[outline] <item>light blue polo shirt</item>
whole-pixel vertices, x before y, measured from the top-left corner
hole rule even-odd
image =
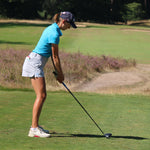
[[[34,52],[46,57],[50,57],[52,53],[51,48],[51,44],[59,44],[60,36],[62,36],[62,33],[58,25],[56,24],[58,23],[53,23],[53,24],[49,26],[44,30],[38,43],[33,51]]]

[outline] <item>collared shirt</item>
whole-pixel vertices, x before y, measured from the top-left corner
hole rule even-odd
[[[46,57],[50,57],[52,55],[51,44],[59,44],[60,36],[62,36],[62,33],[58,25],[56,24],[58,23],[53,23],[53,24],[49,26],[44,30],[38,43],[33,51],[34,52]]]

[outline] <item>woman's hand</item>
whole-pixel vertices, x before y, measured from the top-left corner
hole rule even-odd
[[[58,73],[57,77],[56,78],[59,83],[62,83],[64,81],[64,77],[63,73]]]

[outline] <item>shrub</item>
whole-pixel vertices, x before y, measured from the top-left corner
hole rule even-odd
[[[142,6],[142,4],[141,3],[132,2],[134,3],[129,3],[125,5],[125,9],[126,11],[124,14],[122,11],[122,16],[124,21],[127,22],[128,21],[132,21],[133,20],[134,21],[142,19],[146,13],[143,9]]]
[[[90,56],[84,55],[80,53],[73,53],[73,54],[60,51],[60,57],[63,70],[63,71],[65,75],[65,81],[73,83],[75,82],[79,82],[81,80],[87,80],[91,79],[92,75],[106,71],[106,69],[119,70],[122,68],[135,66],[136,64],[134,60],[128,60],[119,58],[115,58],[108,56],[99,56],[101,57],[95,56]],[[2,86],[14,88],[31,88],[30,81],[28,78],[24,78],[21,76],[22,70],[22,66],[25,58],[30,52],[26,50],[21,50],[8,49],[4,50],[0,50],[1,51],[0,56],[0,86]],[[47,80],[47,84],[52,85],[56,85],[56,82],[52,73],[54,69],[51,62],[49,60],[45,67],[45,71],[44,69],[46,80]]]

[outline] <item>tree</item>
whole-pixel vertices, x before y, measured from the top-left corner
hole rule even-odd
[[[41,6],[41,0],[40,1],[34,0],[1,0],[0,3],[0,13],[3,17],[4,16],[11,18],[27,18],[31,19],[34,18],[39,17],[38,13],[37,13]]]
[[[130,3],[126,5],[127,9],[127,14],[126,12],[127,16],[126,14],[127,20],[138,20],[142,19],[145,13],[142,8],[142,5],[139,3],[137,3],[133,2],[135,3]]]
[[[66,10],[70,10],[71,7],[72,9],[71,1],[72,3],[72,0],[68,1],[69,0],[46,0],[42,1],[42,13],[44,13],[44,18],[47,19],[51,19],[55,13],[60,12]]]
[[[101,22],[106,23],[112,23],[118,21],[124,21],[125,19],[124,17],[127,12],[127,8],[126,5],[130,3],[136,2],[141,4],[142,9],[146,10],[147,16],[147,18],[150,17],[150,1],[144,0],[92,0],[42,0],[0,0],[0,17],[17,18],[33,19],[36,18],[51,19],[55,13],[63,11],[71,11],[76,16],[76,20],[81,21]]]

